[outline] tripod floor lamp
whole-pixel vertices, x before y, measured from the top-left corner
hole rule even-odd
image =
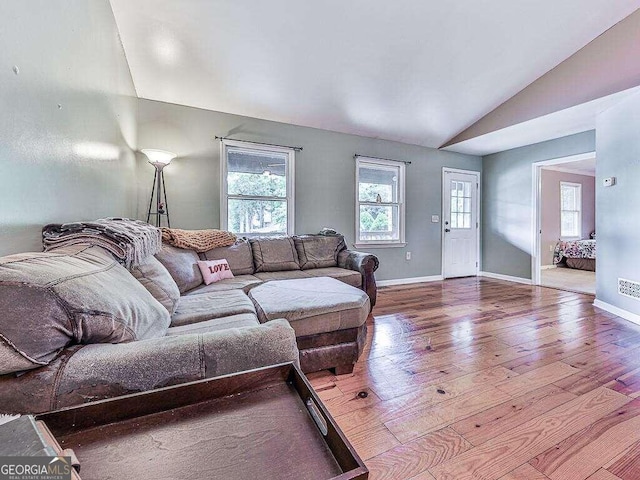
[[[166,215],[166,222],[168,227],[170,227],[170,219],[164,179],[164,169],[177,155],[167,151],[152,149],[144,149],[140,151],[148,158],[148,162],[155,167],[155,172],[152,190],[149,205],[147,219],[147,223],[153,223],[149,221],[153,215],[155,218],[155,226],[160,228],[162,217]],[[154,200],[155,195],[155,211],[152,211]]]

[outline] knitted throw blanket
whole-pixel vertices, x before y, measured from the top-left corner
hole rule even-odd
[[[178,248],[195,250],[198,253],[202,253],[214,248],[233,245],[236,241],[237,237],[233,233],[226,231],[212,229],[202,230],[187,230],[168,228],[162,227],[162,240],[171,245]]]
[[[87,244],[100,246],[113,254],[125,267],[129,268],[142,262],[149,256],[158,253],[162,247],[161,230],[145,222],[123,218],[107,218],[88,222],[78,222],[62,224],[48,224],[43,229],[43,243],[45,251],[77,244]]]

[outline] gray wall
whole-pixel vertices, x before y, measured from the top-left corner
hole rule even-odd
[[[553,251],[560,237],[560,223],[561,219],[560,204],[560,182],[567,182],[582,184],[581,193],[582,228],[581,233],[583,239],[588,239],[591,232],[595,230],[595,178],[587,175],[581,175],[543,169],[541,177],[541,210],[540,214],[541,224],[541,265],[553,265]]]
[[[482,271],[531,279],[532,229],[532,163],[566,156],[595,151],[595,131],[590,131],[566,137],[493,154],[483,158],[483,166],[482,209],[483,213],[482,232]]]
[[[45,223],[95,218],[108,215],[131,215],[135,213],[135,158],[131,148],[135,143],[136,121],[135,117],[136,101],[134,88],[108,0],[1,0],[0,8],[0,103],[2,110],[0,117],[0,255],[31,250],[42,250],[40,229]],[[20,70],[17,76],[12,69],[14,64]]]
[[[597,261],[596,284],[597,299],[636,314],[640,314],[640,302],[617,294],[617,282],[618,278],[640,281],[640,215],[638,211],[640,200],[640,95],[635,95],[601,114],[597,120],[597,142],[596,193],[597,211],[596,215],[597,247]],[[612,187],[603,187],[602,182],[605,177],[617,177],[617,184]]]
[[[442,166],[481,171],[481,158],[416,146],[326,131],[140,99],[138,107],[138,143],[140,148],[156,148],[170,150],[180,155],[165,171],[172,226],[180,228],[219,228],[219,206],[220,185],[219,142],[214,140],[215,135],[268,143],[303,146],[304,150],[296,155],[296,210],[295,227],[297,233],[314,233],[327,226],[344,233],[350,245],[354,242],[355,218],[355,153],[413,161],[407,168],[406,209],[406,248],[369,249],[380,257],[381,265],[376,278],[381,280],[436,275],[441,274],[441,225],[429,223],[432,214],[441,214]],[[145,219],[154,169],[139,157],[139,189],[138,217]],[[412,251],[412,260],[405,261],[405,251]]]

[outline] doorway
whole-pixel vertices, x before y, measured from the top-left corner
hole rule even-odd
[[[461,170],[443,167],[443,187],[442,242],[443,247],[442,256],[442,270],[443,278],[452,278],[470,276],[477,276],[479,269],[479,204],[480,172]]]
[[[596,159],[595,152],[588,153],[539,162],[533,164],[533,205],[534,219],[532,263],[532,284],[582,293],[595,294],[595,169]]]

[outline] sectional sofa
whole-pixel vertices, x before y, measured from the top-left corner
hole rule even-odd
[[[38,413],[81,403],[286,362],[299,363],[306,372],[335,367],[340,374],[350,370],[361,352],[366,332],[366,317],[375,301],[375,270],[378,265],[377,257],[347,250],[342,237],[303,236],[242,240],[231,246],[214,249],[202,254],[165,245],[157,255],[128,270],[99,246],[75,246],[44,253],[27,253],[0,258],[0,376],[0,413]],[[332,280],[337,278],[354,300],[341,310],[317,311],[308,317],[297,308],[291,322],[283,318],[268,318],[251,291],[269,283],[274,286],[280,281],[293,280],[299,286],[321,285]],[[205,286],[196,261],[223,258],[227,259],[235,277]]]

